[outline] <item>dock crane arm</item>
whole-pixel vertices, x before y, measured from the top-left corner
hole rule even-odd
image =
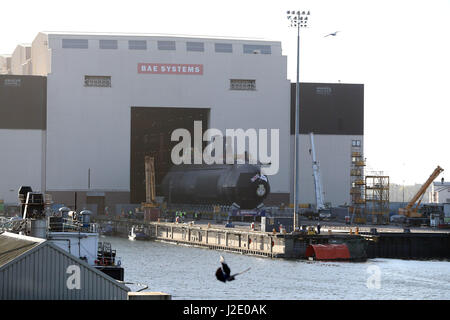
[[[402,215],[409,217],[419,217],[421,216],[417,213],[418,207],[420,204],[423,196],[426,190],[429,186],[439,175],[445,169],[443,169],[439,166],[437,166],[437,167],[433,172],[428,179],[421,187],[418,191],[410,201],[405,208],[399,208],[399,214]],[[417,200],[419,200],[420,201],[416,204]]]
[[[315,189],[316,201],[316,208],[318,212],[319,212],[326,209],[326,207],[324,201],[324,193],[322,184],[319,164],[316,158],[314,140],[314,136],[312,132],[311,131],[310,136],[311,147],[310,151],[312,158],[312,165],[314,180]]]

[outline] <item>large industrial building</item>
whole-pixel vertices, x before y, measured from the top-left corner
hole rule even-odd
[[[273,157],[278,147],[279,161],[272,161],[271,165],[279,167],[277,173],[269,176],[272,191],[265,204],[274,205],[292,202],[294,133],[295,87],[287,77],[287,57],[282,54],[281,42],[243,39],[132,34],[105,34],[42,32],[37,35],[31,45],[19,45],[11,56],[0,60],[0,110],[0,198],[7,204],[17,204],[17,190],[23,184],[52,195],[54,202],[69,206],[88,207],[101,214],[105,207],[114,208],[121,204],[138,204],[145,200],[144,156],[155,156],[157,195],[162,179],[172,164],[170,151],[179,141],[171,141],[171,133],[178,128],[186,129],[194,136],[194,121],[201,121],[202,132],[214,128],[225,134],[227,129],[259,130],[268,129],[268,154]],[[314,131],[316,152],[321,168],[326,201],[335,206],[351,202],[352,151],[356,148],[363,150],[363,85],[302,83],[300,93],[301,169],[300,203],[315,203],[309,133]],[[271,145],[272,129],[279,129],[279,143]],[[259,157],[250,152],[251,159]]]

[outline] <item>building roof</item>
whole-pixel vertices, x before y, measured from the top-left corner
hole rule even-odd
[[[280,41],[270,40],[271,39],[255,38],[238,37],[230,36],[222,36],[200,35],[173,34],[149,33],[143,33],[109,32],[92,32],[70,31],[41,31],[41,33],[48,35],[57,35],[80,36],[97,36],[120,37],[146,37],[150,38],[154,37],[177,38],[184,38],[212,40],[225,40],[248,41],[271,42],[275,42],[280,43]]]
[[[440,191],[438,192],[445,190],[450,187],[450,182],[444,182],[438,181],[440,182],[435,181],[437,182],[433,182],[433,187],[435,190],[433,191]],[[435,189],[437,188],[438,190]]]
[[[28,251],[34,248],[39,245],[45,241],[44,239],[30,237],[19,235],[12,233],[5,232],[0,235],[0,267],[1,267],[11,261]]]
[[[54,250],[58,254],[75,263],[88,272],[93,273],[94,280],[99,277],[103,282],[105,287],[108,283],[110,287],[114,287],[125,292],[131,291],[128,287],[112,278],[106,274],[89,265],[76,257],[45,239],[30,237],[7,232],[0,234],[0,270],[16,265],[25,258],[32,255],[37,251],[49,247]],[[29,269],[32,270],[43,266],[35,265]]]

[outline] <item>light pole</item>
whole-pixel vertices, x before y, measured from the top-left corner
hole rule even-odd
[[[297,225],[297,213],[299,197],[299,167],[300,162],[299,158],[300,146],[299,123],[300,110],[299,101],[300,92],[299,81],[299,59],[300,51],[299,53],[300,43],[300,28],[307,28],[310,11],[287,11],[287,17],[290,23],[290,26],[297,28],[297,69],[296,92],[296,101],[295,124],[295,135],[294,158],[294,214],[293,229],[295,232]]]

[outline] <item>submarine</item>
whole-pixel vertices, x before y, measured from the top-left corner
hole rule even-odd
[[[261,205],[270,192],[270,186],[268,178],[262,174],[259,166],[247,163],[245,164],[214,164],[210,165],[202,164],[185,164],[173,166],[164,177],[162,183],[162,193],[168,203],[189,204],[229,205],[236,204],[242,209],[254,209]]]

